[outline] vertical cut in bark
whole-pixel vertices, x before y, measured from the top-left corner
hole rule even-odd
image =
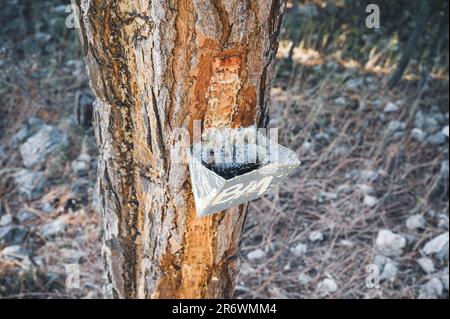
[[[94,124],[100,152],[98,173],[99,189],[104,226],[103,254],[108,282],[105,289],[106,297],[123,298],[208,298],[231,297],[238,268],[237,251],[247,209],[245,205],[205,218],[196,217],[188,170],[186,163],[177,163],[171,156],[171,149],[175,142],[177,129],[185,129],[192,137],[193,121],[200,120],[205,127],[245,127],[265,124],[278,35],[284,3],[280,0],[74,0],[81,7],[80,20],[81,39],[92,87],[97,98],[94,110]]]

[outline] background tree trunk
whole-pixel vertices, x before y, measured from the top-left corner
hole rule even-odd
[[[388,89],[393,89],[401,79],[409,63],[411,58],[416,51],[414,50],[420,47],[420,42],[425,31],[429,13],[429,5],[428,0],[421,0],[420,5],[418,9],[417,18],[416,24],[408,40],[404,49],[401,57],[396,68],[389,79],[387,85]]]
[[[247,210],[245,205],[208,217],[196,218],[187,165],[173,162],[170,152],[175,128],[185,128],[192,134],[193,120],[202,120],[205,127],[245,127],[253,125],[265,125],[277,40],[284,4],[282,0],[145,0],[75,0],[76,5],[81,5],[81,37],[92,87],[97,97],[94,113],[94,123],[100,154],[98,171],[99,189],[104,225],[104,243],[102,253],[104,257],[108,283],[105,292],[108,297],[125,298],[200,298],[232,297],[238,265],[237,250]]]

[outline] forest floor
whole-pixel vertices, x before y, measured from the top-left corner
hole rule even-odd
[[[251,204],[240,251],[241,266],[236,289],[236,298],[448,298],[448,182],[449,170],[448,119],[448,79],[433,78],[424,87],[415,80],[404,80],[392,91],[385,90],[386,74],[367,69],[354,61],[345,61],[334,56],[322,56],[314,50],[296,49],[291,63],[284,58],[288,46],[282,44],[278,55],[269,126],[279,128],[280,143],[296,151],[303,165],[274,191]],[[93,298],[102,296],[103,274],[100,252],[101,218],[95,208],[98,202],[95,190],[97,152],[92,129],[81,127],[73,115],[75,106],[89,99],[88,79],[76,48],[66,41],[53,46],[52,34],[37,32],[18,41],[0,41],[0,244],[0,298]],[[81,288],[74,289],[71,275],[79,267]],[[19,58],[16,48],[36,52],[33,57]],[[56,143],[52,138],[56,133],[65,143]],[[63,22],[65,10],[55,8]]]
[[[390,92],[384,88],[386,75],[369,72],[356,64],[321,56],[317,52],[297,49],[293,66],[283,61],[284,51],[282,46],[279,53],[278,74],[273,90],[270,127],[279,127],[280,143],[296,150],[302,164],[298,171],[280,186],[278,191],[252,203],[242,246],[243,260],[237,293],[239,297],[260,298],[317,298],[326,296],[337,298],[413,298],[448,297],[448,81],[435,79],[425,90],[417,91],[418,83],[405,81],[395,90]],[[436,237],[442,240],[441,250],[433,255],[424,246]],[[372,289],[370,283],[377,270],[380,274],[378,288]]]

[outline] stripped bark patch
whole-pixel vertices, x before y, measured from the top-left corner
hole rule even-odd
[[[216,127],[230,127],[233,119],[233,116],[238,108],[238,99],[241,83],[240,72],[242,60],[240,56],[227,56],[215,58],[212,65],[212,76],[206,97],[208,107],[205,118],[205,128]]]
[[[184,240],[184,256],[181,271],[181,276],[182,280],[178,298],[202,298],[206,297],[207,288],[211,270],[214,260],[214,248],[212,244],[217,234],[216,230],[213,226],[215,217],[213,216],[201,219],[197,218],[192,196],[189,202],[190,208],[188,212],[187,221],[187,228]]]
[[[197,120],[202,121],[204,120],[208,105],[207,100],[207,93],[211,82],[212,74],[212,68],[213,58],[216,53],[218,42],[211,39],[201,39],[202,44],[199,51],[199,63],[192,73],[192,75],[196,82],[192,93],[190,106],[191,120],[189,126],[190,137],[193,135],[193,122]]]

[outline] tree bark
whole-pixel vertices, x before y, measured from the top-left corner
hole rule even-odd
[[[91,86],[97,98],[94,109],[94,124],[99,151],[98,180],[104,231],[102,254],[104,258],[107,280],[105,291],[106,297],[119,298],[227,298],[233,296],[234,283],[238,268],[237,250],[247,211],[246,204],[209,217],[197,218],[191,188],[187,164],[175,162],[171,155],[176,129],[186,129],[192,138],[193,120],[200,120],[205,127],[246,127],[254,125],[264,126],[266,122],[274,59],[278,45],[277,41],[284,4],[282,0],[74,0],[81,7],[80,30]]]
[[[405,71],[409,64],[411,58],[415,52],[415,49],[418,48],[424,32],[426,27],[427,22],[429,13],[429,5],[428,0],[421,0],[418,10],[416,24],[413,31],[410,36],[407,42],[397,66],[388,81],[387,84],[388,89],[393,89],[401,79]]]

